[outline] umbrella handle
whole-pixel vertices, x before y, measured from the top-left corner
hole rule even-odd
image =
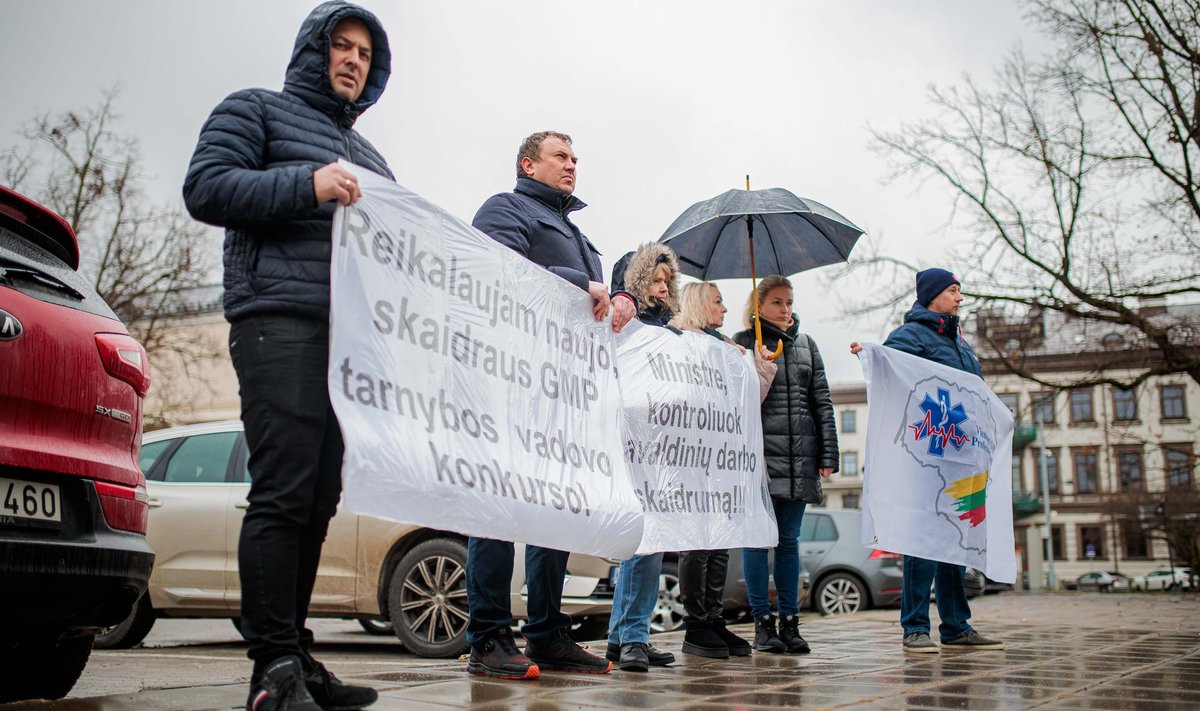
[[[753,237],[753,220],[751,216],[746,215],[751,270],[753,306],[756,346],[760,351],[763,347],[759,311],[759,302],[758,298]],[[778,358],[782,352],[782,340],[780,340],[774,353],[767,356],[767,361],[772,361]],[[749,190],[749,178],[747,174],[747,190]]]

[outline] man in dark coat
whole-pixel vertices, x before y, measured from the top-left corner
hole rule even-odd
[[[510,603],[514,548],[511,542],[472,537],[468,543],[467,578],[470,617],[467,634],[471,647],[469,673],[507,679],[537,679],[543,669],[607,674],[613,665],[607,660],[588,653],[566,635],[571,619],[559,609],[569,553],[532,545],[526,546],[526,570],[528,593],[528,620],[522,630],[528,644],[523,655],[516,647],[511,634],[512,617]],[[479,209],[472,223],[476,229],[592,295],[594,318],[603,321],[612,305],[614,331],[618,331],[636,314],[632,299],[625,294],[612,298],[602,281],[599,252],[568,216],[586,205],[574,195],[576,160],[569,135],[552,132],[538,132],[525,139],[517,155],[517,184],[513,191],[492,196]]]
[[[340,158],[392,178],[384,158],[352,128],[357,117],[380,98],[390,72],[390,50],[380,21],[364,9],[340,0],[317,6],[299,30],[282,92],[254,88],[234,93],[218,105],[204,125],[184,184],[184,201],[194,218],[225,228],[225,316],[231,322],[230,353],[239,382],[252,483],[238,547],[243,632],[254,664],[247,708],[253,711],[281,709],[360,708],[377,700],[374,689],[344,685],[308,654],[313,634],[304,627],[324,539],[340,496],[343,441],[327,392],[332,217],[337,204],[353,204],[361,195],[355,177],[336,163]]]
[[[1005,648],[1003,642],[985,637],[973,629],[969,622],[971,614],[964,587],[965,571],[964,566],[905,555],[903,562],[901,613],[904,651],[916,653],[939,653],[939,647],[930,637],[929,606],[932,586],[936,588],[936,600],[941,620],[939,630],[942,644],[953,648],[993,650]],[[916,274],[917,301],[905,315],[903,324],[892,332],[882,345],[982,377],[982,368],[974,350],[961,335],[958,312],[962,299],[960,282],[955,275],[945,269],[931,268]],[[851,344],[851,352],[857,354],[862,347],[856,342]]]

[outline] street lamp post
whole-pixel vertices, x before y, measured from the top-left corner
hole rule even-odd
[[[1053,548],[1051,534],[1051,511],[1049,497],[1050,493],[1048,476],[1046,447],[1044,439],[1044,426],[1041,403],[1036,403],[1035,408],[1035,416],[1037,424],[1039,447],[1039,470],[1043,499],[1044,521],[1042,532],[1045,558],[1048,563],[1048,571],[1047,590],[1054,590],[1056,586],[1056,579]]]

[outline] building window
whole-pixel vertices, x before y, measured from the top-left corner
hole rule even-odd
[[[1096,463],[1097,455],[1094,448],[1080,449],[1072,448],[1073,468],[1076,492],[1080,494],[1095,494],[1097,490],[1097,470]]]
[[[1121,389],[1117,388],[1112,390],[1113,420],[1119,422],[1129,422],[1137,420],[1137,411],[1136,392],[1131,389]]]
[[[1050,425],[1055,424],[1055,395],[1051,392],[1042,392],[1034,395],[1033,404],[1033,411],[1035,424],[1040,421],[1043,424]]]
[[[844,509],[859,509],[859,502],[860,498],[858,494],[846,494],[842,496],[842,505]]]
[[[1114,448],[1114,456],[1116,460],[1119,479],[1120,489],[1125,490],[1141,487],[1143,482],[1143,455],[1141,446],[1123,446]]]
[[[1192,461],[1190,445],[1169,445],[1164,447],[1164,466],[1166,473],[1168,487],[1184,487],[1190,485],[1192,479],[1191,475]]]
[[[1093,390],[1090,388],[1070,391],[1069,395],[1071,424],[1086,423],[1095,423],[1093,411]]]
[[[1003,393],[998,395],[998,397],[1003,404],[1009,409],[1014,419],[1014,424],[1019,424],[1021,418],[1018,416],[1019,404],[1019,395],[1016,393]]]
[[[1139,521],[1133,520],[1126,520],[1121,523],[1120,527],[1123,550],[1123,557],[1127,559],[1145,559],[1149,557],[1149,547],[1147,537]]]
[[[1051,547],[1054,560],[1065,560],[1064,553],[1064,531],[1061,525],[1051,526]]]
[[[1160,390],[1161,407],[1163,419],[1187,419],[1184,395],[1184,386],[1180,385],[1163,385]]]
[[[1057,452],[1053,449],[1045,449],[1045,466],[1050,494],[1060,494],[1058,471],[1058,459]],[[1036,453],[1034,478],[1036,483],[1035,490],[1039,493],[1043,493],[1041,480],[1042,454],[1042,450],[1038,449]]]
[[[1084,560],[1096,558],[1105,558],[1104,548],[1105,534],[1103,526],[1080,526],[1078,530],[1079,548],[1079,559]]]
[[[860,474],[858,460],[858,451],[843,451],[841,457],[841,474],[844,476],[857,476]]]
[[[856,432],[856,410],[843,410],[841,413],[842,433],[852,433]]]
[[[1014,452],[1011,457],[1011,472],[1012,492],[1017,493],[1024,491],[1023,485],[1022,470],[1023,459],[1022,452]]]

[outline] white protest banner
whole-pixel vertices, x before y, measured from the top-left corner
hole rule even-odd
[[[1016,581],[1010,472],[1013,420],[1011,413],[978,376],[883,346],[865,343],[859,356],[867,382],[869,411],[865,465],[862,537],[865,546],[928,559],[973,566],[998,582]]]
[[[338,208],[333,225],[329,391],[345,440],[343,505],[354,512],[461,533],[618,558],[631,556],[641,537],[642,517],[621,452],[621,408],[615,372],[611,325],[594,321],[588,295],[405,189],[370,172],[344,163],[357,177],[364,196],[352,206]]]
[[[723,549],[733,547],[773,547],[777,542],[777,531],[765,477],[758,380],[749,354],[742,355],[737,348],[706,335],[687,332],[678,335],[666,329],[631,322],[616,338],[622,400],[625,414],[625,451],[634,487],[645,514],[644,532],[638,554],[666,551]]]

